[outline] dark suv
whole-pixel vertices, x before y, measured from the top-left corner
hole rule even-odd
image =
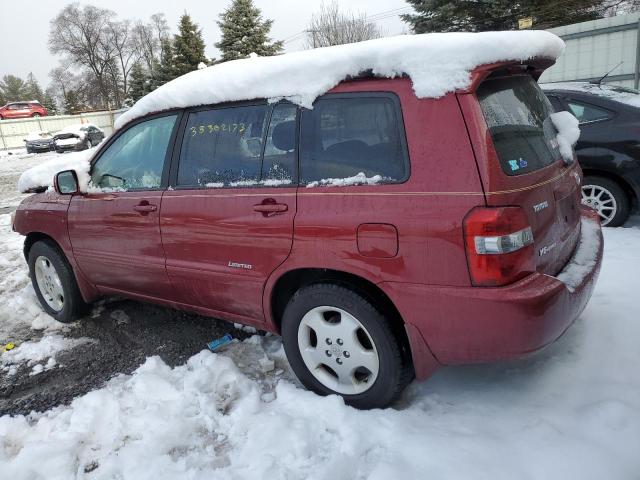
[[[622,87],[576,82],[541,85],[556,111],[569,111],[577,117],[580,123],[581,135],[576,147],[576,152],[584,174],[582,198],[583,204],[590,206],[599,212],[603,226],[620,226],[626,221],[631,210],[637,207],[640,194],[640,92]]]

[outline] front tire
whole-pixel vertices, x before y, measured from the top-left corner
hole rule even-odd
[[[59,322],[68,323],[73,321],[83,315],[86,311],[87,305],[82,298],[72,269],[64,256],[52,242],[46,241],[38,241],[29,249],[28,262],[31,280],[37,297],[43,309]]]
[[[285,351],[292,369],[305,387],[321,395],[337,394],[342,396],[347,404],[363,409],[382,408],[396,400],[407,384],[412,371],[409,365],[404,364],[399,343],[383,314],[360,294],[338,285],[325,283],[307,286],[297,291],[286,306],[282,322],[282,334]]]
[[[590,207],[596,210],[600,216],[602,226],[617,227],[623,225],[629,217],[630,211],[630,203],[628,197],[620,185],[616,182],[606,177],[594,176],[585,176],[583,181],[582,190],[582,204]]]

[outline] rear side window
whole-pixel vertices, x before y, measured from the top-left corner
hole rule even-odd
[[[585,123],[606,120],[612,116],[608,111],[588,104],[573,100],[567,102],[572,114],[577,118],[580,123]]]
[[[556,138],[557,133],[550,118],[553,109],[549,101],[532,77],[528,75],[491,78],[481,84],[477,92],[478,99],[492,138],[503,171],[508,175],[519,175],[532,172],[545,167],[560,159],[560,155]]]
[[[264,135],[269,107],[265,104],[222,108],[193,112],[189,114],[181,148],[177,182],[178,186],[215,187],[250,185],[259,181],[260,177]]]
[[[408,177],[408,160],[399,103],[393,95],[369,96],[342,96],[338,94],[324,97],[315,102],[312,110],[306,110],[302,112],[300,143],[300,174],[302,183],[321,182],[325,180],[350,178],[363,174],[368,178],[376,177],[380,182],[401,182]]]

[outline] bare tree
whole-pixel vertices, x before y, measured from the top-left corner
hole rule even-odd
[[[149,23],[138,21],[133,28],[132,32],[135,44],[143,64],[147,71],[152,73],[156,70],[162,56],[163,41],[168,39],[170,30],[164,14],[158,13],[152,15]]]
[[[115,95],[116,105],[121,106],[123,99],[128,96],[129,79],[130,73],[134,63],[141,57],[137,49],[130,21],[126,20],[118,22],[109,22],[107,28],[108,36],[107,41],[113,45],[114,49],[114,61],[109,64],[109,68]]]
[[[95,77],[99,90],[103,106],[110,106],[110,71],[116,55],[116,47],[109,39],[109,25],[115,15],[113,11],[88,5],[81,8],[77,2],[66,6],[51,22],[49,41],[49,47],[52,53],[66,55],[72,63],[88,68]]]
[[[331,4],[321,4],[320,10],[316,13],[312,15],[310,23],[307,30],[307,45],[312,48],[358,42],[381,37],[382,33],[379,27],[374,23],[367,20],[366,14],[362,13],[356,13],[349,11],[341,11],[338,3],[334,0]]]

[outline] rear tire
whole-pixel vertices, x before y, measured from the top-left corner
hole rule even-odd
[[[88,306],[82,298],[72,268],[56,245],[49,241],[44,240],[35,242],[29,250],[28,261],[30,275],[36,295],[43,309],[47,313],[58,321],[64,323],[72,322],[87,312]]]
[[[282,323],[282,334],[285,352],[294,372],[305,387],[321,395],[339,394],[344,398],[345,403],[360,409],[383,408],[396,400],[411,379],[412,368],[403,361],[400,345],[387,320],[379,310],[366,299],[353,291],[335,284],[324,283],[303,287],[295,293],[285,308]]]
[[[615,181],[605,177],[597,176],[585,176],[583,180],[582,189],[582,203],[598,211],[603,226],[616,227],[623,225],[629,217],[630,211],[630,204],[628,196],[620,185]]]
[[[37,113],[36,113],[32,114],[33,119],[34,118],[39,117],[41,117],[41,114]]]

